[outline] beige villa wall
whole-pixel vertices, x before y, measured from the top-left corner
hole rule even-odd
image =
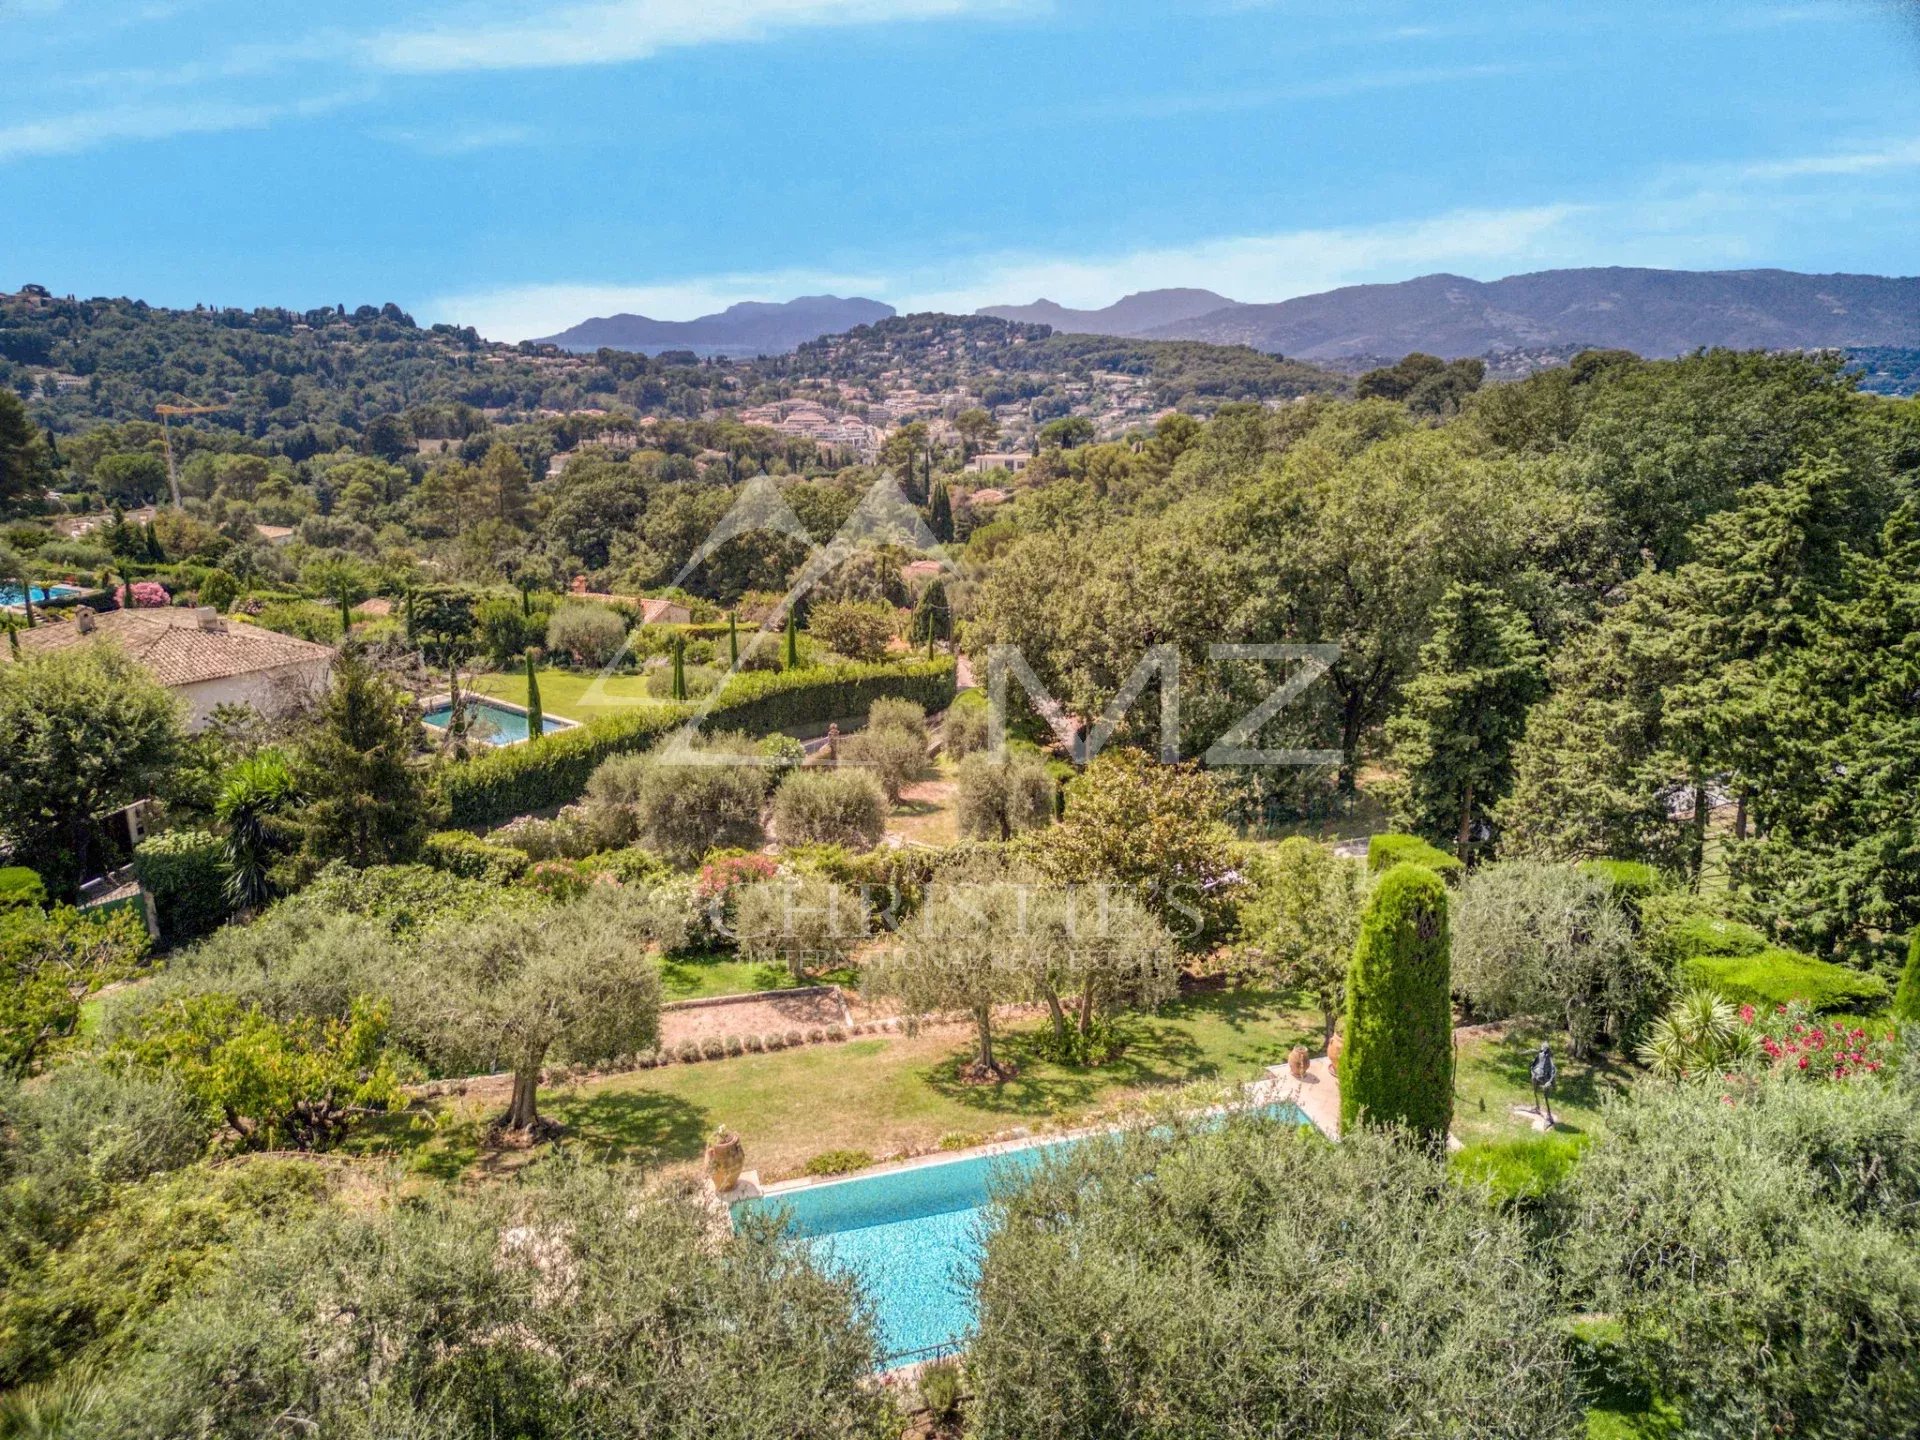
[[[189,702],[189,730],[201,729],[219,704],[247,705],[271,717],[317,693],[325,681],[331,662],[330,657],[245,675],[174,687]]]

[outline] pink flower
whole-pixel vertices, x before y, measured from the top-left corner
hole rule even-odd
[[[1808,1067],[1809,1062],[1807,1056],[1801,1056],[1798,1062],[1798,1068],[1805,1071]]]
[[[1750,1004],[1742,1005],[1739,1012],[1742,1022],[1748,1024],[1752,1024],[1755,1017],[1755,1008]]]

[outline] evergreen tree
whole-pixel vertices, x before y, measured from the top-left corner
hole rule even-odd
[[[32,426],[23,403],[10,388],[0,386],[0,509],[35,496],[43,474],[43,458],[38,437]]]
[[[929,529],[936,540],[942,543],[950,543],[954,537],[953,517],[950,497],[946,481],[942,479],[934,484],[929,509]]]
[[[739,666],[739,648],[737,626],[737,612],[729,611],[728,617],[729,633],[729,647],[730,669],[737,672]]]
[[[671,687],[672,700],[684,701],[687,697],[684,663],[684,637],[676,633],[673,639],[671,659],[672,668]]]
[[[785,667],[790,671],[798,668],[799,661],[798,654],[796,619],[794,612],[789,610],[786,621],[785,638]]]
[[[298,753],[294,768],[296,788],[309,799],[299,819],[303,865],[314,870],[335,859],[358,868],[409,861],[417,854],[434,814],[426,775],[413,759],[419,748],[419,722],[408,699],[373,670],[355,644],[350,644],[339,654],[315,730]]]
[[[942,579],[936,576],[928,585],[917,601],[910,623],[910,640],[915,643],[926,642],[930,648],[933,640],[951,640],[950,608],[946,588]]]
[[[1387,871],[1376,886],[1362,918],[1353,964],[1348,976],[1344,1050],[1339,1061],[1342,1130],[1362,1125],[1404,1127],[1436,1152],[1443,1147],[1451,1122],[1453,1081],[1450,992],[1450,940],[1447,890],[1439,876],[1424,868],[1404,863]]]
[[[1539,646],[1525,620],[1490,587],[1458,583],[1447,590],[1433,613],[1433,635],[1421,652],[1419,675],[1406,687],[1404,707],[1386,729],[1403,776],[1402,819],[1411,830],[1437,842],[1452,842],[1463,861],[1469,858],[1477,826],[1512,784],[1512,752],[1524,729],[1528,710],[1544,685]]]
[[[544,715],[535,664],[534,652],[530,647],[524,657],[528,690],[527,709],[528,736],[530,741],[539,740],[544,734]]]

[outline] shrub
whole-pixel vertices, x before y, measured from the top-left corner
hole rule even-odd
[[[694,707],[665,704],[599,719],[546,737],[540,744],[503,747],[441,771],[437,780],[453,825],[469,829],[501,824],[514,817],[562,805],[581,796],[594,770],[609,756],[646,750],[694,716]],[[706,716],[709,731],[730,728],[753,734],[819,724],[864,710],[875,697],[902,694],[932,709],[946,705],[953,695],[953,660],[943,657],[934,661],[737,676]]]
[[[605,667],[619,655],[626,641],[626,627],[619,615],[603,606],[569,603],[556,608],[548,622],[546,633],[546,647],[549,652],[570,657],[574,663],[593,668]]]
[[[614,851],[593,855],[582,862],[582,870],[592,876],[607,875],[622,884],[645,884],[660,881],[672,875],[672,867],[660,857],[641,847],[629,846]]]
[[[880,782],[889,802],[897,803],[905,789],[929,774],[929,763],[924,739],[907,730],[887,728],[867,730],[849,737],[840,744],[841,766],[861,769],[873,774]]]
[[[1709,989],[1731,1001],[1770,1008],[1796,1001],[1805,1002],[1814,1012],[1874,1009],[1888,1000],[1887,984],[1878,976],[1782,949],[1770,949],[1751,954],[1697,956],[1685,964],[1682,974],[1690,984]]]
[[[772,783],[776,785],[790,773],[803,765],[806,755],[805,748],[801,741],[787,734],[777,732],[763,738],[759,743],[759,751]]]
[[[135,873],[142,887],[152,896],[162,937],[170,945],[180,945],[211,932],[224,922],[230,912],[227,889],[229,872],[224,841],[207,831],[180,830],[152,836],[135,849]]]
[[[989,728],[989,707],[977,690],[969,690],[958,696],[947,711],[941,728],[945,753],[956,760],[986,748]]]
[[[1610,859],[1584,861],[1578,866],[1582,872],[1604,883],[1613,897],[1636,919],[1644,902],[1664,892],[1667,887],[1659,871],[1651,865],[1638,862]]]
[[[900,698],[886,697],[874,701],[868,710],[867,725],[868,730],[898,729],[907,731],[917,736],[924,752],[928,742],[927,718],[925,708],[915,702]]]
[[[1443,1147],[1452,1116],[1452,1071],[1448,896],[1441,878],[1423,866],[1395,865],[1377,883],[1364,913],[1348,986],[1344,1051],[1340,1062],[1342,1130],[1348,1132],[1361,1125],[1402,1126],[1431,1146]]]
[[[977,751],[966,755],[958,765],[956,800],[958,829],[964,838],[1003,841],[1025,831],[1044,827],[1054,816],[1056,784],[1044,758],[1035,753],[1008,751],[998,755]]]
[[[809,635],[831,650],[858,662],[873,662],[883,657],[895,633],[897,617],[892,607],[880,602],[830,601],[812,606],[808,622]]]
[[[1720,1085],[1641,1085],[1608,1112],[1608,1134],[1590,1148],[1569,1179],[1567,1213],[1554,1247],[1584,1308],[1615,1317],[1625,1359],[1684,1412],[1687,1433],[1722,1436],[1811,1435],[1847,1440],[1915,1433],[1920,1418],[1920,1224],[1920,1113],[1904,1088],[1873,1080],[1807,1086],[1781,1079],[1762,1082],[1729,1102]]]
[[[1767,937],[1754,927],[1724,918],[1704,906],[1698,898],[1687,894],[1661,894],[1641,903],[1642,942],[1666,972],[1677,976],[1690,961],[1703,956],[1735,956],[1759,954],[1771,947]]]
[[[1499,1202],[1538,1202],[1561,1188],[1592,1137],[1584,1133],[1553,1133],[1482,1142],[1448,1157],[1452,1173],[1469,1184],[1485,1186],[1491,1197]]]
[[[888,801],[880,780],[868,771],[851,769],[815,769],[795,771],[783,781],[773,801],[773,828],[782,845],[817,844],[840,845],[859,850],[872,850],[885,832]]]
[[[803,980],[812,969],[839,969],[866,935],[866,910],[857,896],[819,875],[792,875],[752,883],[735,890],[732,899],[732,925],[739,953],[751,962],[784,964],[796,980]]]
[[[677,1058],[683,1063],[696,1063],[702,1059],[702,1049],[698,1042],[691,1039],[681,1042],[677,1050]]]
[[[1538,1283],[1524,1222],[1488,1208],[1429,1157],[1362,1132],[1332,1146],[1290,1125],[1242,1117],[1203,1127],[1171,1125],[1044,1152],[1025,1184],[995,1189],[984,1218],[978,1335],[968,1350],[969,1433],[985,1440],[1091,1440],[1095,1437],[1472,1435],[1480,1437],[1571,1436],[1581,1423],[1579,1390],[1550,1285]]]
[[[949,1424],[958,1416],[962,1395],[962,1380],[960,1367],[955,1361],[943,1359],[928,1363],[921,1369],[918,1379],[918,1389],[921,1403],[934,1421],[940,1424]]]
[[[534,863],[527,872],[525,878],[526,885],[536,893],[551,901],[564,902],[577,899],[587,891],[590,881],[582,871],[579,862],[564,860],[549,860]]]
[[[724,1043],[720,1038],[710,1036],[701,1041],[699,1047],[701,1056],[708,1060],[718,1060],[725,1057],[726,1051]]]
[[[486,836],[487,843],[516,850],[532,861],[559,859],[581,859],[603,848],[590,823],[588,808],[584,805],[566,806],[551,820],[529,816],[511,821]]]
[[[765,772],[752,762],[752,747],[734,735],[694,744],[686,764],[653,756],[612,761],[608,768],[619,785],[632,820],[631,836],[676,864],[691,864],[713,849],[755,847],[763,841],[761,814],[767,784]],[[589,803],[594,815],[609,813],[620,803],[603,793],[612,787],[610,779],[601,796]],[[613,834],[612,822],[597,821],[594,829],[604,837]]]
[[[829,1176],[846,1174],[870,1167],[875,1163],[873,1155],[861,1150],[839,1149],[821,1153],[810,1158],[804,1165],[804,1173],[811,1176]]]
[[[743,1054],[745,1049],[741,1037],[734,1035],[729,1035],[723,1039],[725,1054],[730,1058],[736,1058]]]
[[[45,885],[37,872],[25,866],[0,866],[0,914],[12,908],[44,908],[48,898]]]
[[[199,604],[223,611],[227,610],[239,596],[239,585],[235,577],[223,569],[216,568],[208,572],[201,581],[197,591]]]
[[[1380,833],[1370,837],[1367,854],[1368,872],[1379,874],[1398,864],[1414,864],[1432,871],[1450,882],[1464,874],[1465,867],[1457,857],[1434,846],[1418,836],[1392,833]]]
[[[337,607],[322,602],[291,601],[268,604],[251,617],[252,622],[265,629],[320,644],[339,645],[343,634],[341,617]]]
[[[1920,1024],[1920,930],[1916,930],[1910,941],[1906,963],[1895,994],[1893,1009],[1896,1019],[1906,1022]]]
[[[509,883],[525,875],[529,865],[529,857],[520,850],[504,845],[490,843],[464,831],[447,831],[430,835],[423,846],[423,857],[431,866],[466,878],[501,883]]]

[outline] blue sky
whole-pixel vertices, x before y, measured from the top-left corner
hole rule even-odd
[[[620,309],[682,319],[739,299],[858,292],[915,310],[1049,299],[1094,306],[1141,288],[1185,283],[1253,302],[1444,269],[1484,278],[1549,266],[1611,264],[1920,273],[1920,5],[1848,0],[1772,4],[1621,0],[1479,0],[1473,5],[1317,0],[334,0],[323,6],[262,5],[258,0],[0,0],[0,288],[35,279],[63,293],[131,294],[164,304],[399,303],[423,320],[456,320],[512,340]]]

